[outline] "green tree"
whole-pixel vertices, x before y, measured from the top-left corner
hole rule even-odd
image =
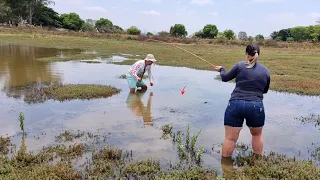
[[[77,31],[81,29],[82,26],[85,22],[81,19],[79,15],[73,12],[69,14],[63,14],[59,17],[62,19],[63,25],[64,28]]]
[[[296,27],[290,28],[291,35],[294,39],[296,41],[300,41],[298,42],[305,41],[308,39],[307,28],[302,26],[298,26]]]
[[[158,35],[162,37],[166,37],[170,36],[170,33],[166,31],[160,31],[162,32],[158,32]]]
[[[308,29],[308,34],[310,34],[310,40],[312,40],[314,42],[319,42],[320,40],[320,23],[319,25],[309,26]]]
[[[101,18],[95,23],[95,26],[98,30],[100,32],[112,32],[113,28],[113,24],[109,19]]]
[[[235,39],[235,33],[231,30],[228,29],[223,32],[224,35],[228,40]]]
[[[10,15],[9,20],[13,22],[13,24],[17,24],[18,22],[22,22],[27,16],[27,1],[23,0],[5,0],[5,4],[10,8]]]
[[[81,28],[82,31],[86,32],[90,32],[94,31],[94,26],[91,24],[86,22],[86,23],[83,24]]]
[[[249,36],[248,39],[248,41],[253,41],[254,39],[254,37],[253,36]]]
[[[217,38],[226,38],[225,34],[223,33],[225,32],[218,32]]]
[[[35,11],[37,7],[51,5],[49,4],[54,4],[54,2],[50,0],[25,0],[25,2],[27,5],[28,12],[29,24],[32,25],[32,22]]]
[[[176,24],[173,26],[172,25],[170,29],[170,33],[172,36],[179,37],[183,37],[188,35],[188,34],[184,25],[182,24]]]
[[[294,38],[292,37],[288,37],[286,41],[289,42],[294,42]]]
[[[5,0],[0,0],[0,23],[7,22],[9,18],[11,11],[10,7],[7,4]]]
[[[44,5],[41,5],[35,9],[35,14],[34,12],[33,20],[34,24],[39,25],[53,27],[58,27],[58,28],[62,27],[62,21],[58,13],[53,10],[53,9],[48,7]]]
[[[202,29],[203,35],[205,38],[209,38],[213,39],[211,38],[216,38],[218,34],[218,29],[216,25],[210,24],[206,24],[208,25],[204,26],[203,31]]]
[[[270,37],[274,40],[279,36],[279,32],[275,31],[271,33]]]
[[[114,25],[113,28],[112,28],[114,33],[123,33],[124,31],[120,26]]]
[[[238,39],[243,40],[247,40],[248,36],[247,38],[247,33],[243,31],[240,31],[238,34]]]
[[[149,32],[148,31],[146,35],[149,36],[153,36],[153,33]]]
[[[194,37],[201,38],[205,38],[205,36],[202,30],[199,31],[194,33],[193,36]]]
[[[291,34],[290,29],[281,29],[278,34],[279,39],[278,37],[277,39],[279,40],[280,39],[282,41],[286,41],[288,37],[291,37]]]
[[[256,35],[255,39],[256,41],[260,41],[264,40],[264,36],[260,34]]]
[[[128,34],[133,35],[140,35],[141,34],[141,30],[140,30],[135,26],[131,26],[127,31]]]

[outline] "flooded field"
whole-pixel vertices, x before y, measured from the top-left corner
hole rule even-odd
[[[35,60],[38,58],[56,56],[67,56],[81,50],[61,50],[12,45],[0,45],[0,115],[0,136],[14,136],[11,142],[20,145],[21,137],[18,118],[21,111],[25,118],[26,143],[29,150],[38,150],[44,147],[55,143],[55,136],[65,130],[98,133],[102,136],[106,136],[107,140],[101,146],[106,144],[133,151],[136,158],[153,157],[161,160],[162,166],[178,159],[176,151],[171,141],[162,138],[162,125],[171,124],[174,130],[186,131],[188,124],[192,133],[197,132],[202,129],[197,143],[204,146],[203,165],[216,169],[221,173],[221,156],[219,152],[224,138],[223,115],[234,86],[234,83],[224,83],[216,79],[217,72],[154,65],[152,66],[155,86],[149,88],[147,92],[134,95],[130,95],[126,80],[118,77],[127,72],[130,66],[110,64],[110,62],[118,62],[127,59],[120,56],[115,56],[108,59],[99,59],[84,61],[75,61],[47,63]],[[298,159],[313,159],[311,151],[315,144],[319,144],[320,130],[319,123],[303,123],[297,118],[310,116],[310,114],[320,114],[320,97],[306,96],[269,91],[264,100],[266,111],[266,124],[264,130],[264,148],[265,152],[273,151],[286,154],[291,157],[295,156]],[[40,86],[54,82],[69,84],[92,84],[111,85],[122,90],[120,93],[109,98],[90,100],[55,101],[39,95],[38,91]],[[245,127],[240,135],[238,142],[250,145],[251,138],[248,128]],[[181,95],[180,90],[186,85],[185,94]],[[87,63],[92,60],[98,63]]]

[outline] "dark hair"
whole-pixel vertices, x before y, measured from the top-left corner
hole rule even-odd
[[[246,53],[250,55],[250,56],[254,56],[257,52],[259,56],[260,54],[260,49],[258,45],[254,44],[249,44],[246,48]]]

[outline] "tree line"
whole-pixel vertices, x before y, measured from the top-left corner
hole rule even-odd
[[[0,23],[8,23],[12,25],[17,26],[22,23],[27,23],[30,25],[42,26],[58,28],[62,28],[75,31],[84,31],[88,32],[93,31],[97,31],[101,33],[126,33],[132,35],[140,35],[142,31],[135,26],[132,26],[126,30],[123,29],[119,26],[113,24],[111,20],[103,18],[101,18],[94,23],[85,22],[77,13],[73,12],[66,14],[61,14],[61,15],[48,6],[55,3],[51,0],[0,0]],[[290,42],[295,41],[300,42],[307,41],[320,42],[320,18],[317,25],[311,25],[306,27],[300,26],[284,29],[272,32],[270,36],[273,40]],[[233,30],[229,29],[220,32],[215,24],[207,24],[200,30],[189,37],[209,39],[222,38],[230,40],[235,39],[252,41],[253,40],[261,41],[265,39],[264,35],[259,34],[254,37],[252,36],[248,36],[246,32],[243,31],[239,32],[237,36]],[[158,32],[158,35],[162,36],[181,37],[187,37],[188,33],[185,26],[182,24],[175,24],[170,27],[169,32],[165,31]],[[150,32],[145,34],[148,36],[154,35]]]

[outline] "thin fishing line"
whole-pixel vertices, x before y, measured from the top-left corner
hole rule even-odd
[[[197,57],[202,60],[215,67],[217,67],[215,65],[211,63],[197,55],[183,48],[176,46],[172,45],[172,44],[157,40],[153,40],[156,41],[163,43],[167,45],[171,45],[172,46],[180,49],[184,51],[189,53],[194,56]]]

